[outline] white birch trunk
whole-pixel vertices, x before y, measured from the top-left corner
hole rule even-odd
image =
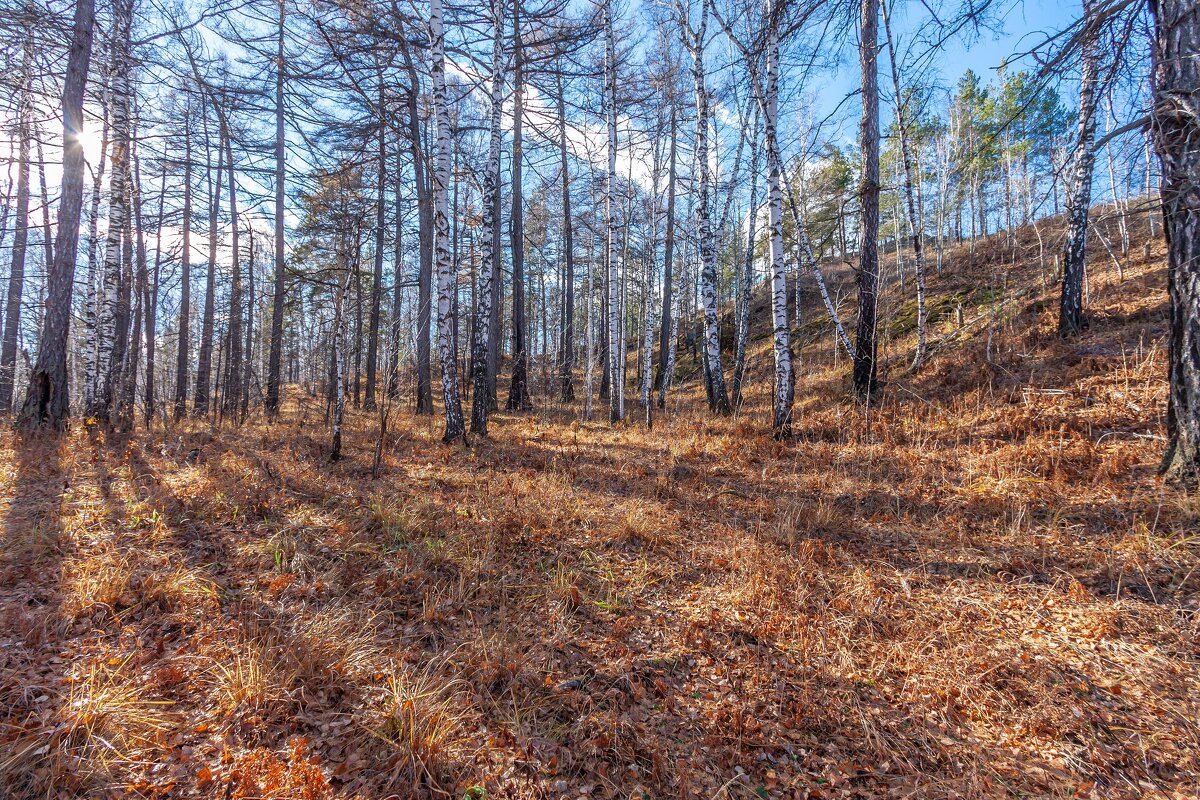
[[[492,13],[493,33],[490,96],[490,124],[488,156],[484,174],[482,190],[483,217],[480,237],[481,267],[472,361],[474,365],[471,432],[486,437],[489,403],[488,378],[486,364],[489,352],[494,345],[491,339],[492,330],[493,262],[496,256],[495,236],[500,210],[496,200],[499,175],[502,128],[503,48],[503,0],[493,0],[491,8]]]
[[[113,45],[110,50],[110,84],[112,95],[112,168],[109,193],[109,213],[103,272],[100,281],[99,303],[96,333],[96,383],[92,406],[87,414],[107,422],[113,400],[114,380],[121,367],[114,360],[118,297],[122,271],[122,236],[129,210],[127,183],[129,146],[129,84],[126,51],[131,12],[131,0],[119,0],[113,6],[114,20]]]
[[[769,219],[771,235],[771,259],[773,346],[775,365],[775,382],[773,400],[773,427],[775,437],[780,438],[790,435],[794,394],[794,376],[786,305],[787,301],[786,270],[783,252],[782,199],[781,175],[782,167],[777,132],[778,108],[778,46],[777,23],[771,9],[768,14],[767,70],[763,113],[769,173]]]
[[[711,388],[710,409],[718,414],[729,414],[731,410],[721,363],[716,290],[716,252],[710,215],[709,194],[712,180],[709,159],[708,132],[710,113],[704,62],[704,48],[709,10],[709,0],[701,0],[701,10],[698,28],[690,35],[685,43],[692,57],[692,71],[697,115],[695,141],[695,160],[698,171],[696,213],[701,294],[704,316],[704,355],[706,371]]]
[[[430,0],[431,69],[436,129],[433,187],[435,234],[434,249],[438,290],[437,307],[438,341],[442,372],[443,396],[446,426],[443,441],[449,443],[463,436],[465,428],[459,393],[456,354],[454,348],[454,325],[453,304],[456,291],[456,276],[449,249],[449,223],[447,213],[447,203],[451,153],[450,120],[447,104],[445,76],[444,26],[441,0]]]

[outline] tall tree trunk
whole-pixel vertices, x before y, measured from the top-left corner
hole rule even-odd
[[[741,407],[743,400],[742,391],[749,337],[749,312],[753,278],[755,247],[757,235],[758,178],[759,166],[758,123],[759,116],[756,112],[752,136],[750,170],[748,177],[750,183],[749,214],[746,250],[738,276],[735,309],[737,313],[735,355],[731,392],[734,406]]]
[[[435,215],[435,246],[438,286],[438,334],[446,428],[442,441],[449,443],[464,436],[465,428],[460,400],[452,314],[453,296],[457,290],[457,278],[449,247],[449,220],[447,214],[447,198],[451,159],[451,132],[445,80],[444,30],[441,0],[430,0],[431,70],[436,128],[433,192]]]
[[[561,70],[558,77],[559,142],[563,213],[563,245],[564,270],[561,290],[563,294],[560,353],[560,397],[563,402],[572,402],[575,398],[574,393],[573,374],[575,355],[575,277],[573,225],[570,190],[571,184],[567,149],[565,100]]]
[[[336,461],[341,458],[347,380],[345,351],[348,344],[344,311],[345,297],[349,289],[350,273],[349,269],[344,269],[344,275],[336,292],[333,325],[330,336],[332,354],[331,365],[331,389],[333,410],[331,432],[331,444],[330,461]]]
[[[268,417],[274,417],[279,412],[281,389],[281,369],[283,338],[283,319],[285,304],[285,231],[284,223],[285,203],[285,162],[286,152],[283,93],[286,65],[284,50],[285,21],[286,17],[285,0],[278,0],[278,22],[276,46],[275,121],[275,148],[274,273],[270,345],[265,406]]]
[[[473,362],[472,376],[473,388],[471,432],[480,436],[487,436],[487,417],[492,403],[489,391],[490,355],[497,347],[492,320],[498,311],[494,306],[496,273],[493,265],[498,257],[495,235],[499,229],[500,209],[498,193],[501,139],[503,70],[503,0],[492,0],[492,55],[489,104],[489,143],[481,194],[483,210],[480,239],[481,253],[480,278],[472,358]]]
[[[783,167],[778,137],[778,71],[779,67],[778,16],[773,2],[768,17],[765,100],[763,112],[769,175],[769,212],[771,231],[773,349],[775,364],[775,380],[773,399],[773,431],[778,439],[791,434],[795,382],[787,314],[787,284],[783,245],[782,204],[782,175]],[[743,301],[749,304],[748,292]]]
[[[32,43],[31,35],[26,40],[22,64],[21,89],[18,112],[18,169],[15,225],[2,338],[0,342],[0,413],[11,412],[16,378],[16,361],[25,273],[29,223],[30,185],[30,153],[33,129],[31,122],[32,111]]]
[[[585,393],[584,416],[585,421],[591,421],[593,413],[593,363],[595,355],[595,332],[593,316],[593,297],[594,291],[593,276],[595,260],[595,234],[591,233],[589,237],[586,284],[585,333],[585,356],[584,373]]]
[[[243,310],[242,281],[239,244],[239,221],[237,207],[237,184],[232,151],[232,131],[227,129],[224,136],[228,178],[229,206],[231,221],[231,277],[229,301],[230,306],[228,330],[228,372],[230,379],[226,381],[224,400],[222,411],[225,416],[236,417],[241,402],[241,378],[243,354],[243,340],[242,335],[244,308]]]
[[[699,27],[691,41],[687,42],[693,61],[692,69],[697,115],[695,141],[695,158],[698,175],[696,213],[701,289],[704,317],[704,362],[711,390],[709,400],[710,410],[720,414],[729,414],[731,410],[720,357],[720,344],[717,314],[717,256],[710,216],[709,195],[712,178],[709,160],[708,132],[710,113],[708,91],[705,82],[703,51],[710,4],[708,0],[702,0]]]
[[[109,214],[101,292],[99,300],[97,330],[96,393],[87,415],[108,422],[113,399],[113,377],[120,367],[122,345],[119,319],[119,294],[122,281],[122,235],[129,215],[127,190],[129,142],[128,24],[132,13],[131,0],[116,0],[113,6],[114,15],[109,69],[110,77],[112,130],[113,134],[109,194]]]
[[[183,122],[184,156],[182,242],[180,270],[181,279],[174,403],[174,417],[178,422],[186,413],[188,378],[190,362],[191,310],[191,270],[192,194],[192,154],[190,128],[190,102],[185,99]]]
[[[910,151],[909,134],[894,44],[891,31],[889,7],[884,1],[882,9],[895,102],[896,121],[899,134],[899,143],[904,174],[904,187],[906,207],[912,238],[914,257],[914,269],[917,299],[917,343],[912,366],[915,371],[920,367],[924,359],[926,347],[926,301],[923,221],[918,211],[914,185],[919,178],[919,170],[915,178],[913,159]],[[897,229],[897,242],[900,237]]]
[[[400,201],[403,194],[400,151],[402,146],[397,149],[394,177],[393,201],[395,208],[393,252],[393,288],[391,318],[390,366],[388,380],[388,397],[394,401],[399,395],[402,322],[403,250],[402,242],[403,234],[403,218]]]
[[[419,255],[416,358],[417,363],[416,398],[416,414],[433,414],[430,344],[431,340],[431,321],[433,266],[434,215],[430,183],[425,166],[425,150],[422,143],[422,133],[418,108],[420,81],[409,49],[405,46],[403,53],[410,84],[407,99],[410,149],[418,211]]]
[[[1086,325],[1083,314],[1083,287],[1086,264],[1086,247],[1095,151],[1094,144],[1096,125],[1097,92],[1099,80],[1098,22],[1093,0],[1084,0],[1085,29],[1083,37],[1078,132],[1067,202],[1067,232],[1063,255],[1063,275],[1060,301],[1059,334],[1065,337],[1079,335]]]
[[[664,379],[667,362],[667,351],[675,345],[671,336],[673,312],[673,275],[675,240],[675,220],[677,145],[678,114],[675,102],[674,81],[668,94],[668,101],[670,105],[670,131],[667,200],[665,223],[663,264],[663,280],[659,342],[659,362],[654,381],[659,393],[658,405],[660,409],[665,405]]]
[[[616,169],[617,142],[616,137],[616,55],[612,0],[605,0],[603,7],[605,35],[605,95],[604,104],[607,122],[607,159],[608,165],[604,204],[607,233],[605,248],[605,265],[608,284],[607,334],[610,412],[610,422],[615,423],[623,418],[622,402],[621,364],[624,354],[624,343],[621,339],[620,299],[618,267],[615,249],[617,224],[615,211]]]
[[[158,211],[156,221],[155,261],[152,276],[143,289],[143,306],[146,310],[146,357],[144,399],[145,407],[145,424],[148,429],[153,419],[156,402],[156,388],[155,384],[157,309],[161,270],[162,252],[162,233],[164,217],[166,178],[166,169],[164,168],[160,186]]]
[[[97,389],[98,323],[101,278],[98,266],[98,229],[99,209],[109,145],[111,94],[107,78],[101,81],[102,127],[100,152],[97,166],[94,172],[88,219],[88,234],[87,243],[88,267],[86,277],[84,318],[85,325],[84,354],[84,397],[83,408],[87,414],[94,408]],[[93,6],[93,29],[95,26],[95,15]]]
[[[37,359],[32,370],[28,391],[18,422],[22,428],[46,427],[57,430],[64,429],[69,412],[69,390],[66,355],[69,334],[70,314],[82,204],[85,158],[80,136],[83,129],[83,106],[95,24],[93,0],[77,0],[76,4],[61,106],[64,123],[64,146],[61,190],[58,212],[54,262],[47,279],[47,302]]]
[[[376,376],[378,356],[383,285],[383,272],[385,237],[386,170],[387,156],[384,119],[385,111],[384,84],[380,73],[378,104],[379,125],[378,135],[378,192],[376,206],[374,268],[369,321],[365,397],[365,408],[373,411],[376,407]]]
[[[506,406],[510,410],[527,410],[531,407],[528,386],[528,334],[526,322],[526,288],[525,283],[522,170],[523,165],[524,77],[523,51],[520,27],[520,0],[516,0],[513,17],[514,69],[512,179],[510,231],[510,248],[512,263],[512,376],[509,395]]]
[[[1195,177],[1200,174],[1200,108],[1197,104],[1197,89],[1200,85],[1200,7],[1195,0],[1152,0],[1154,84],[1152,128],[1155,147],[1161,163],[1160,195],[1168,252],[1168,291],[1170,304],[1169,385],[1167,425],[1168,445],[1162,468],[1169,478],[1188,488],[1200,485],[1200,194]]]
[[[140,161],[136,147],[130,149],[133,177],[130,185],[130,205],[132,210],[133,240],[131,251],[133,262],[129,283],[132,294],[130,304],[132,311],[132,329],[121,375],[121,388],[118,405],[118,420],[123,429],[133,431],[135,419],[135,401],[139,366],[144,343],[147,310],[146,301],[148,284],[142,208]],[[137,138],[135,130],[134,143]]]
[[[213,165],[211,145],[206,146],[208,164],[209,186],[208,251],[205,299],[198,355],[198,361],[193,400],[193,413],[197,416],[206,416],[210,407],[210,383],[212,375],[212,357],[215,316],[215,285],[218,238],[218,215],[222,184],[223,141],[218,140],[215,185],[212,177]]]
[[[862,155],[862,172],[859,190],[861,213],[858,284],[858,321],[855,344],[853,377],[854,389],[861,400],[869,403],[876,388],[876,370],[877,343],[876,338],[879,269],[878,246],[880,179],[879,159],[880,155],[879,100],[877,68],[879,0],[862,0],[860,56],[862,75],[862,117],[860,125],[860,148]]]
[[[46,173],[46,161],[44,156],[40,129],[35,125],[32,130],[36,145],[40,196],[42,203],[42,233],[44,257],[44,271],[48,274],[54,262],[50,215],[50,197],[47,190]]]

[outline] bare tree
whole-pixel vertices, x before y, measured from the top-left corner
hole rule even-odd
[[[75,271],[82,202],[85,161],[80,133],[83,129],[83,106],[95,24],[93,0],[77,0],[62,95],[63,135],[63,167],[55,246],[55,258],[47,280],[47,310],[42,327],[37,359],[32,370],[28,391],[18,422],[24,428],[46,427],[60,431],[65,426],[70,410],[67,365],[71,299]]]
[[[1168,291],[1170,303],[1168,446],[1162,467],[1168,477],[1192,489],[1200,483],[1200,194],[1195,183],[1200,171],[1200,106],[1197,102],[1197,91],[1200,86],[1200,8],[1194,0],[1153,0],[1150,5],[1155,25],[1152,45],[1154,81],[1152,133],[1162,169],[1160,191],[1168,253]]]

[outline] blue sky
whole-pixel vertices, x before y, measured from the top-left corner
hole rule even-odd
[[[974,70],[986,84],[995,78],[997,68],[1007,60],[1011,69],[1037,68],[1033,59],[1014,60],[1014,56],[1042,44],[1048,36],[1070,25],[1082,15],[1081,1],[1047,2],[1043,0],[999,0],[995,6],[991,28],[965,32],[947,42],[940,53],[929,61],[929,68],[943,86],[952,87],[968,68]],[[859,106],[857,98],[846,100],[847,95],[856,91],[861,80],[854,43],[849,41],[843,61],[837,71],[816,78],[811,98],[812,108],[803,112],[809,118],[822,119],[838,109],[847,143],[854,138]],[[892,24],[901,57],[914,36],[930,23],[924,3],[919,0],[896,3]],[[891,90],[886,55],[880,55],[880,82],[883,93],[890,98]],[[885,123],[890,117],[890,102],[884,102],[882,112]]]

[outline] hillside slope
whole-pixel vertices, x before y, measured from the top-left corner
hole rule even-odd
[[[327,463],[321,406],[295,390],[281,422],[212,431],[200,424],[118,438],[79,428],[62,441],[1,439],[7,486],[0,560],[0,785],[18,797],[569,797],[1195,797],[1200,788],[1200,540],[1200,502],[1163,488],[1154,471],[1163,448],[1165,284],[1162,247],[1138,231],[1121,280],[1102,248],[1091,261],[1089,331],[1073,343],[1054,335],[1054,291],[1042,292],[1035,231],[1021,231],[1015,256],[999,238],[950,251],[943,272],[929,280],[936,346],[925,369],[910,375],[912,302],[892,284],[883,298],[885,392],[871,410],[848,401],[847,359],[834,346],[823,311],[805,306],[795,439],[769,438],[770,355],[758,296],[748,405],[733,419],[710,418],[695,380],[686,383],[654,426],[588,424],[550,403],[529,416],[498,415],[491,438],[467,450],[440,445],[441,422],[397,411],[378,478],[371,475],[378,416],[352,413],[342,462]],[[849,312],[848,271],[830,277]],[[1043,226],[1049,274],[1055,233]]]

